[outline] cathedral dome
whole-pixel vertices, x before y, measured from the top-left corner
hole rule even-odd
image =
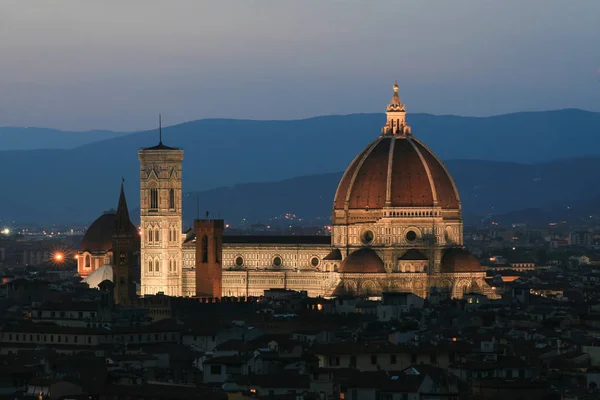
[[[116,213],[113,209],[112,211],[106,212],[92,223],[84,235],[80,244],[80,252],[87,251],[91,253],[111,251],[112,245],[112,237],[115,227]]]
[[[440,273],[460,273],[481,272],[485,272],[486,270],[474,256],[466,249],[457,247],[446,250],[442,258],[440,268]]]
[[[383,261],[381,259],[373,249],[363,247],[350,254],[341,264],[338,271],[340,273],[384,273],[386,272]]]
[[[387,123],[380,136],[368,145],[349,165],[338,186],[334,201],[334,210],[361,209],[382,209],[386,207],[431,207],[438,206],[443,209],[456,210],[460,209],[460,202],[458,193],[451,177],[442,163],[425,145],[411,135],[410,129],[405,120],[405,109],[398,95],[398,86],[394,84],[394,95],[387,109]]]
[[[80,243],[79,252],[104,253],[112,249],[113,241],[113,235],[116,234],[122,236],[124,235],[133,238],[132,246],[139,249],[139,234],[136,227],[132,224],[130,220],[125,197],[123,184],[122,183],[118,207],[116,211],[114,209],[106,212],[93,222],[87,230]]]

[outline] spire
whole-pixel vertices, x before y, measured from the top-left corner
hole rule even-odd
[[[410,135],[410,128],[406,123],[406,109],[399,96],[399,87],[396,80],[393,86],[393,95],[391,100],[386,109],[387,121],[382,130],[382,134],[392,134],[402,136]]]
[[[118,206],[115,218],[115,234],[119,235],[124,234],[129,234],[129,229],[131,225],[126,199],[124,191],[124,178],[122,178],[121,188]]]
[[[159,145],[162,145],[162,127],[161,118],[161,114],[159,114]]]

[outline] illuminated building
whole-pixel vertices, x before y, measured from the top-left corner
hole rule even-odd
[[[406,110],[398,95],[398,86],[394,85],[393,97],[386,110],[387,120],[380,134],[360,152],[348,167],[339,184],[333,202],[332,237],[265,236],[249,237],[223,236],[221,268],[222,296],[258,296],[271,287],[305,291],[312,296],[330,296],[338,293],[377,295],[387,291],[409,291],[423,297],[434,291],[459,298],[468,292],[493,293],[485,282],[485,270],[463,246],[463,228],[460,198],[452,178],[441,161],[421,142],[413,136],[406,119]],[[196,296],[198,268],[205,268],[205,263],[197,263],[196,232],[192,230],[182,234],[181,181],[183,151],[163,145],[162,138],[158,145],[139,151],[141,187],[141,295],[160,293],[175,296]]]

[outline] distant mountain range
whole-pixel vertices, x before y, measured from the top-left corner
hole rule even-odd
[[[103,140],[130,134],[131,133],[96,130],[79,132],[62,131],[53,129],[41,128],[5,127],[0,127],[0,149],[5,151],[8,150],[29,150],[52,149],[72,149],[87,144]]]
[[[450,160],[445,162],[457,185],[461,198],[465,221],[473,224],[490,217],[505,224],[518,223],[540,224],[555,220],[588,218],[592,214],[596,220],[600,213],[600,157],[591,157],[536,164],[522,164],[467,160]],[[187,223],[208,209],[215,215],[225,216],[238,224],[243,218],[268,224],[278,224],[284,226],[285,220],[274,218],[293,213],[312,224],[325,224],[331,215],[333,198],[342,172],[309,176],[268,183],[244,184],[198,192],[188,193],[184,200],[184,218]]]
[[[264,219],[287,211],[309,219],[330,214],[333,195],[340,175],[356,154],[378,135],[385,119],[382,114],[358,114],[345,116],[333,116],[291,121],[263,121],[208,119],[191,122],[163,129],[164,144],[184,148],[184,191],[200,193],[200,208],[210,210],[230,219]],[[508,212],[533,207],[555,207],[600,197],[600,162],[600,114],[578,110],[555,111],[513,114],[484,118],[409,114],[408,119],[414,133],[446,162],[458,185],[466,216]],[[39,222],[90,222],[104,210],[116,206],[121,177],[125,177],[129,203],[132,209],[139,200],[139,177],[138,148],[155,145],[158,139],[155,131],[129,134],[114,133],[114,137],[70,148],[56,149],[0,151],[0,180],[2,187],[0,198],[0,219]],[[187,194],[185,205],[187,218],[192,218],[197,211],[195,194]],[[48,130],[48,137],[61,135]],[[97,133],[96,138],[108,133]]]

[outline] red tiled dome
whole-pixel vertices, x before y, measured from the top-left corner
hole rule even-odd
[[[441,162],[426,146],[409,134],[405,136],[391,135],[382,135],[368,145],[351,163],[339,184],[334,201],[334,209],[380,209],[386,207],[430,207],[436,204],[443,209],[460,209],[459,197],[452,179]]]
[[[87,251],[92,253],[97,252],[105,252],[111,250],[112,246],[112,237],[115,227],[116,214],[113,210],[105,213],[92,223],[84,235],[80,244],[80,251]]]
[[[113,210],[105,213],[93,222],[88,229],[82,239],[78,250],[81,252],[87,251],[91,253],[103,253],[112,250],[112,237],[116,227],[117,213]],[[133,246],[139,247],[139,235],[135,226],[128,220],[128,225],[126,228],[127,233],[135,238]]]
[[[360,248],[349,255],[341,264],[338,271],[340,273],[384,273],[386,272],[383,261],[381,259],[374,250],[367,248]]]
[[[481,266],[479,261],[466,249],[456,247],[458,248],[451,248],[445,251],[441,261],[440,272],[443,273],[458,273],[481,272],[486,272],[485,268]]]

